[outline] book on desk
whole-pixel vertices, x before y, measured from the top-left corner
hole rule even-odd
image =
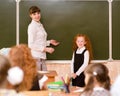
[[[47,84],[47,86],[48,90],[53,91],[62,91],[64,87],[64,83],[61,81],[57,81],[55,82],[51,82]]]

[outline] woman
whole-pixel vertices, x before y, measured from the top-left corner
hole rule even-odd
[[[54,48],[50,47],[46,47],[49,46],[51,44],[55,46],[56,46],[60,43],[55,40],[48,40],[47,42],[47,34],[41,22],[40,23],[41,16],[40,9],[36,6],[32,6],[31,8],[30,6],[29,13],[32,20],[28,27],[28,44],[29,48],[31,48],[32,55],[36,61],[37,65],[37,69],[39,70],[43,70],[46,71],[47,69],[45,62],[46,56],[46,52],[51,54],[52,53],[54,52]]]

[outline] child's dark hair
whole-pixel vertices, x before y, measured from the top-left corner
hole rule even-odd
[[[41,10],[36,6],[31,6],[29,9],[29,14],[32,14],[37,12],[41,12]]]
[[[108,73],[109,73],[108,68],[104,65],[100,63],[96,63],[98,64],[92,64],[88,65],[88,66],[85,71],[84,73],[86,74],[90,74],[88,75],[90,76],[85,88],[84,92],[92,91],[94,87],[94,78],[96,78],[96,79],[101,85],[101,87],[106,88],[104,89],[110,90],[110,79]]]

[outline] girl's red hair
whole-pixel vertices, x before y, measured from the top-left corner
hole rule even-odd
[[[93,59],[92,48],[90,40],[87,35],[83,34],[78,34],[74,37],[73,42],[73,51],[77,50],[78,46],[77,47],[76,41],[78,37],[83,37],[84,38],[86,43],[85,46],[86,48],[89,52],[90,56],[90,60],[92,60]]]
[[[22,44],[15,46],[12,47],[9,53],[9,58],[12,64],[12,66],[19,66],[24,72],[24,77],[23,82],[16,87],[17,91],[19,91],[30,90],[32,86],[34,78],[35,78],[37,74],[36,63],[31,54],[31,52],[29,48],[26,46],[28,45]]]

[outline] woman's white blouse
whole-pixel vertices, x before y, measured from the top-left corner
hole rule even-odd
[[[50,45],[50,41],[47,41],[47,34],[43,26],[40,22],[35,22],[37,21],[32,20],[28,27],[28,46],[31,48],[31,52],[34,58],[37,58],[46,59],[46,52],[43,51],[45,47]]]

